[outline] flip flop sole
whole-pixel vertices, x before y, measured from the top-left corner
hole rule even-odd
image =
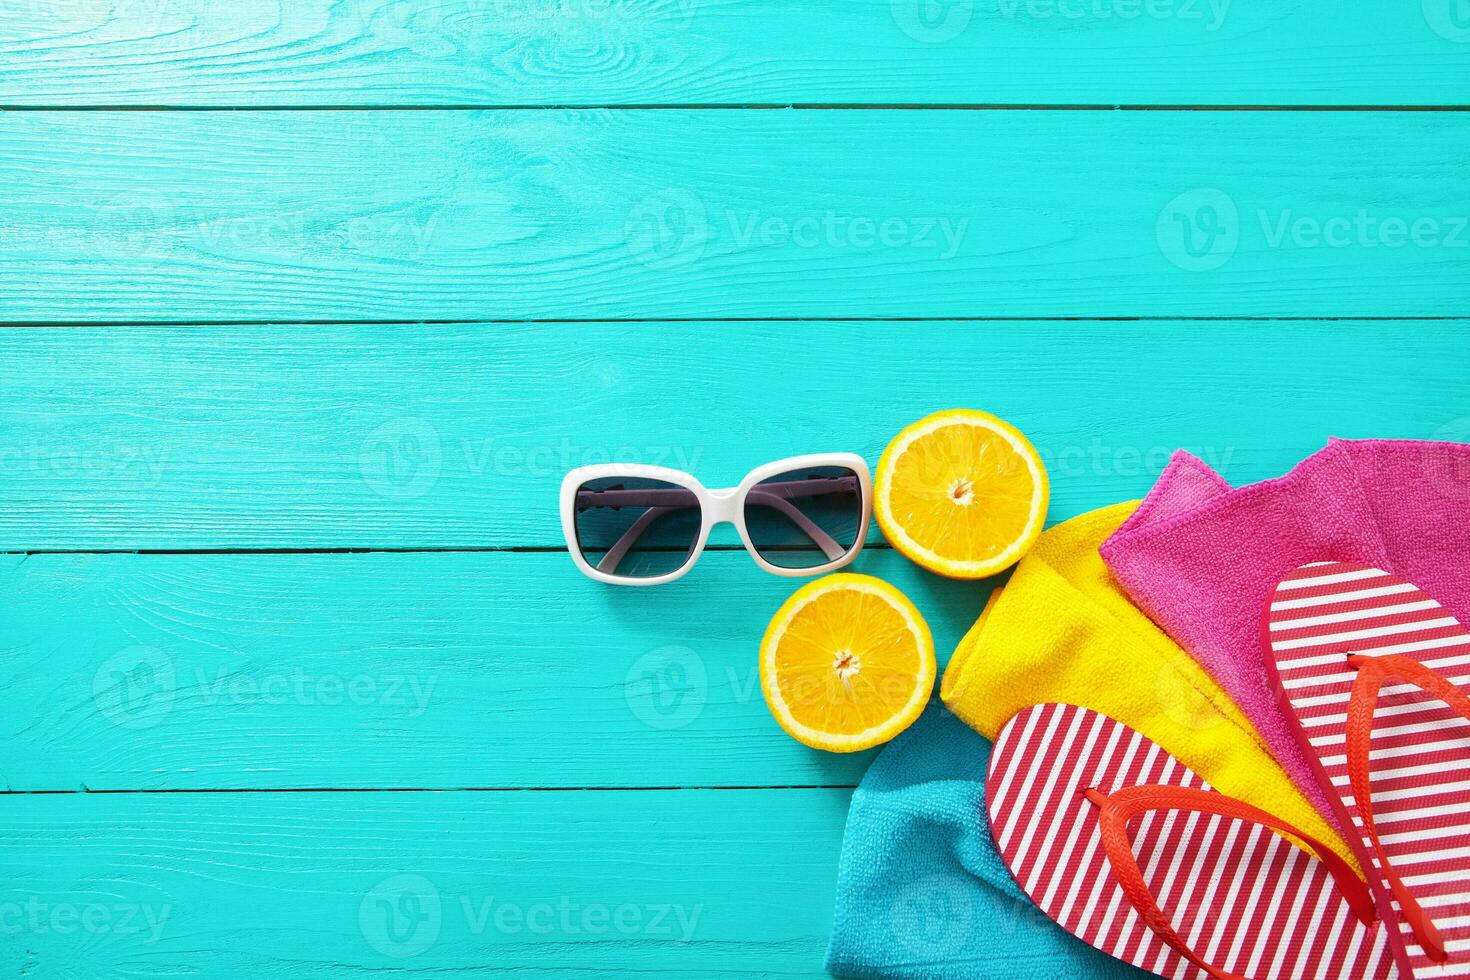
[[[1114,719],[1073,705],[1047,704],[1024,709],[1007,723],[996,742],[987,778],[987,808],[996,845],[1016,881],[1044,913],[1081,940],[1123,961],[1166,977],[1208,980],[1204,972],[1182,958],[1140,920],[1111,869],[1099,839],[1097,807],[1082,795],[1090,787],[1111,795],[1127,787],[1152,785],[1210,790],[1204,780],[1150,740]],[[1318,860],[1260,825],[1221,816],[1162,809],[1132,819],[1127,826],[1133,849],[1150,891],[1186,944],[1214,967],[1257,980],[1297,978],[1395,978],[1384,926],[1363,927],[1340,895],[1330,874]]]
[[[1298,568],[1276,586],[1265,616],[1265,647],[1283,709],[1295,723],[1297,738],[1337,810],[1341,824],[1358,829],[1357,850],[1364,867],[1379,867],[1350,784],[1346,751],[1347,708],[1357,673],[1345,661],[1349,654],[1369,657],[1398,656],[1419,662],[1470,695],[1470,631],[1420,588],[1381,569],[1347,562],[1317,562]],[[1406,921],[1395,924],[1409,965],[1417,979],[1470,975],[1470,723],[1436,697],[1410,684],[1390,683],[1383,688],[1374,713],[1369,764],[1373,814],[1388,860],[1445,938],[1450,962],[1437,965],[1426,956]],[[1398,912],[1398,906],[1385,892],[1384,899]]]

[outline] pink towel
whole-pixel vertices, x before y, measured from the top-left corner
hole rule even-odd
[[[1101,546],[1100,552],[1126,593],[1219,681],[1251,719],[1288,774],[1330,821],[1332,813],[1279,709],[1266,672],[1259,637],[1261,613],[1276,582],[1299,564],[1321,560],[1346,560],[1378,565],[1418,584],[1464,621],[1470,610],[1470,487],[1470,445],[1392,440],[1333,441],[1282,477],[1234,490],[1193,455],[1177,453],[1137,513]]]
[[[1130,530],[1184,513],[1207,501],[1230,491],[1232,486],[1201,460],[1184,450],[1178,450],[1174,454],[1151,491],[1130,516],[1111,537],[1126,536]]]
[[[1470,444],[1403,440],[1332,441],[1348,451],[1391,561],[1385,568],[1429,593],[1463,623],[1470,623]]]

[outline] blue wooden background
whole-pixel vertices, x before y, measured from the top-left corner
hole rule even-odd
[[[1332,435],[1470,439],[1470,6],[1459,0],[265,0],[0,0],[0,690],[0,974],[33,978],[314,978],[468,975],[802,976],[820,974],[846,802],[871,755],[828,757],[794,744],[769,719],[755,674],[758,636],[793,584],[758,573],[728,534],[689,577],[663,590],[611,590],[578,577],[561,548],[554,489],[568,467],[621,458],[690,468],[714,486],[776,456],[828,449],[876,455],[902,424],[939,407],[984,407],[1025,429],[1051,466],[1054,521],[1144,492],[1172,449],[1189,447],[1238,483],[1277,474]],[[991,585],[936,580],[882,546],[856,566],[905,588],[932,623],[942,660],[977,613]],[[912,908],[873,911],[925,925],[921,894]]]

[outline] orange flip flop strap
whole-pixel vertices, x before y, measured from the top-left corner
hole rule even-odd
[[[1128,787],[1110,795],[1089,788],[1084,795],[1099,808],[1099,834],[1104,851],[1125,895],[1144,923],[1181,957],[1217,980],[1243,980],[1247,978],[1214,967],[1197,955],[1174,929],[1147,885],[1127,833],[1128,820],[1147,811],[1166,809],[1186,810],[1255,822],[1306,845],[1321,859],[1353,913],[1366,925],[1375,920],[1375,907],[1365,884],[1332,849],[1298,829],[1253,806],[1215,792],[1184,787],[1151,785]]]
[[[1448,956],[1443,937],[1431,918],[1419,904],[1391,866],[1375,825],[1371,791],[1371,767],[1370,756],[1373,718],[1382,687],[1389,678],[1395,678],[1412,684],[1444,701],[1463,717],[1470,721],[1470,698],[1445,678],[1416,660],[1396,655],[1374,657],[1350,655],[1347,663],[1358,671],[1347,707],[1346,732],[1346,761],[1351,787],[1359,816],[1377,857],[1383,875],[1400,907],[1402,913],[1428,957],[1437,962],[1447,962]]]

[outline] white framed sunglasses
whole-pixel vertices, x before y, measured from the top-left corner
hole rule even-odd
[[[645,586],[672,582],[687,573],[704,549],[712,528],[719,523],[734,523],[746,550],[763,570],[782,576],[809,576],[833,570],[849,564],[862,550],[871,515],[871,475],[865,459],[851,452],[794,456],[757,467],[734,488],[708,490],[690,473],[657,466],[617,463],[579,467],[564,476],[560,496],[563,530],[574,564],[588,577],[611,584]]]

